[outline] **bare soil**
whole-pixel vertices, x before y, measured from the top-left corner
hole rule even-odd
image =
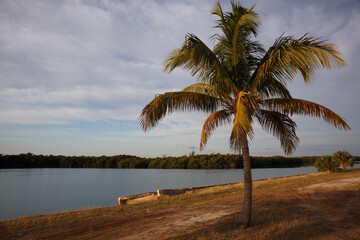
[[[170,197],[165,196],[151,203],[140,203],[138,207],[122,206],[113,208],[124,208],[124,211],[78,219],[70,218],[52,222],[41,217],[37,222],[32,221],[25,226],[16,220],[0,222],[0,239],[149,239],[293,239],[360,239],[360,171],[351,171],[342,173],[320,174],[303,177],[294,177],[254,182],[253,199],[253,217],[252,226],[245,230],[240,230],[238,221],[241,209],[242,197],[242,185],[238,184],[231,187],[199,190],[193,193]]]

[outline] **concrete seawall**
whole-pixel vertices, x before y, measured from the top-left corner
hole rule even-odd
[[[196,187],[192,187],[176,189],[165,189],[157,190],[157,192],[149,192],[132,195],[128,196],[120,197],[118,199],[118,206],[123,205],[132,204],[149,201],[156,200],[158,197],[163,196],[172,196],[182,194],[196,190],[213,187],[219,186],[223,186],[236,184],[238,183],[224,183],[226,184],[211,185]]]
[[[196,190],[214,187],[230,185],[241,183],[242,182],[236,182],[232,183],[229,183],[213,185],[209,185],[196,187],[192,187],[175,189],[165,189],[157,190],[157,192],[149,192],[132,195],[128,196],[120,197],[118,199],[118,205],[134,204],[142,202],[150,201],[155,200],[161,196],[172,196],[182,194]],[[307,175],[309,174],[299,174],[295,175],[270,178],[253,180],[252,183],[256,182],[261,181],[273,179],[279,179],[291,177],[296,176],[300,176]]]

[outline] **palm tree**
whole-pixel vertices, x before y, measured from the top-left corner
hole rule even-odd
[[[291,36],[280,36],[266,52],[255,39],[260,21],[258,14],[252,8],[248,9],[232,1],[232,12],[223,12],[219,1],[215,6],[211,14],[218,16],[216,27],[222,32],[211,37],[214,42],[214,46],[211,50],[195,34],[187,34],[184,42],[181,47],[172,51],[164,63],[164,71],[170,72],[176,68],[181,67],[196,76],[198,83],[186,87],[183,91],[167,92],[158,96],[144,107],[138,121],[145,132],[156,126],[161,119],[174,111],[183,111],[198,110],[210,114],[205,121],[202,130],[200,144],[200,150],[204,148],[212,133],[217,127],[227,124],[232,125],[229,143],[232,150],[242,155],[244,170],[244,198],[241,219],[243,228],[249,227],[251,219],[252,207],[252,182],[248,140],[253,138],[253,124],[255,120],[266,130],[278,138],[286,154],[291,154],[297,146],[299,140],[295,132],[296,124],[290,117],[294,114],[323,118],[327,122],[340,129],[346,130],[350,129],[344,119],[325,107],[309,101],[292,98],[286,84],[294,78],[299,71],[306,83],[310,82],[316,69],[323,67],[330,69],[334,67],[341,67],[345,65],[334,45],[330,44],[325,41],[305,35],[297,39]]]
[[[325,156],[320,157],[315,161],[314,166],[319,172],[322,171],[334,172],[339,165],[339,162],[335,160],[330,156],[327,155]]]
[[[332,157],[333,160],[339,163],[341,168],[344,170],[346,170],[346,166],[350,166],[353,167],[354,163],[354,159],[352,157],[349,153],[350,152],[344,151],[339,151],[335,153],[334,153]]]

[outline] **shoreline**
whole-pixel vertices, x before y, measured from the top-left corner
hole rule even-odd
[[[78,209],[74,209],[50,213],[33,215],[29,216],[24,216],[16,218],[1,220],[0,223],[8,221],[15,221],[19,219],[29,218],[33,218],[45,216],[49,216],[61,214],[70,214],[85,211],[117,207],[121,205],[129,205],[141,203],[151,201],[156,201],[160,195],[165,196],[174,196],[182,194],[190,193],[197,190],[217,187],[238,185],[239,184],[243,184],[243,180],[238,182],[232,182],[219,184],[198,186],[179,188],[175,188],[159,189],[155,192],[145,192],[124,196],[120,196],[116,199],[114,199],[114,205],[104,206],[91,206]],[[322,172],[315,172],[311,173],[308,173],[291,175],[259,179],[252,180],[253,183],[265,181],[270,180],[274,180],[311,175],[323,174]],[[127,204],[120,204],[120,198],[126,199]],[[360,168],[352,168],[348,170],[360,169]]]
[[[176,170],[154,169],[43,169],[31,169],[15,170],[0,172],[2,178],[8,177],[7,186],[2,186],[1,191],[10,193],[2,197],[2,201],[1,220],[15,219],[19,217],[41,215],[45,214],[86,209],[93,207],[104,207],[117,205],[118,197],[147,192],[155,192],[159,189],[173,189],[197,186],[203,186],[242,181],[243,169],[227,170]],[[315,169],[311,168],[261,169],[253,169],[253,179],[273,177],[303,173],[315,172]],[[43,181],[47,181],[47,185],[39,184],[39,180]],[[18,182],[23,182],[27,185],[19,185]],[[27,196],[25,200],[21,200],[23,196]],[[78,175],[82,175],[80,180]],[[77,199],[74,203],[72,199]],[[37,193],[35,197],[33,193]]]
[[[120,196],[117,201],[118,202],[118,206],[131,204],[135,204],[149,201],[153,201],[157,200],[158,197],[163,196],[174,196],[182,194],[190,193],[197,190],[216,187],[228,186],[243,183],[243,181],[239,181],[241,182],[233,182],[220,184],[210,185],[199,186],[180,188],[163,189],[159,189],[155,192],[149,192],[139,193],[131,195],[125,196]],[[284,176],[269,178],[259,179],[253,180],[253,183],[258,181],[271,180],[281,179],[291,177],[297,177],[306,175],[315,174],[316,172],[314,173],[297,174],[295,175]]]
[[[256,239],[271,239],[272,234],[300,234],[296,225],[301,224],[301,234],[310,238],[316,233],[321,237],[330,234],[329,240],[334,232],[355,240],[360,234],[360,230],[354,218],[360,214],[360,204],[357,200],[360,196],[360,169],[352,169],[346,172],[339,172],[331,174],[323,173],[314,173],[258,180],[254,181],[253,197],[254,201],[254,226],[245,232],[239,232],[237,226],[237,219],[240,213],[242,200],[243,186],[241,182],[227,184],[220,186],[216,185],[173,196],[159,196],[155,201],[151,201],[119,206],[94,208],[60,213],[19,218],[0,222],[0,239],[37,239],[42,238],[51,239],[65,236],[69,239],[91,238],[98,239],[116,239],[120,238],[133,239],[144,237],[151,239],[162,239],[170,237],[182,239],[196,238],[202,236],[206,236],[210,238],[227,239],[244,234],[244,239],[249,238],[255,234],[263,234]],[[328,226],[331,221],[336,225],[346,224],[346,230]],[[339,224],[335,217],[342,216],[342,220]],[[331,205],[341,203],[340,208]],[[327,215],[334,214],[334,220]],[[325,221],[320,220],[326,215]],[[279,227],[280,222],[285,222]],[[280,239],[292,239],[283,237]]]
[[[56,212],[27,216],[23,216],[16,218],[1,220],[0,222],[13,221],[26,218],[33,218],[45,216],[49,216],[61,214],[68,214],[91,210],[106,208],[110,208],[122,205],[127,205],[125,204],[120,204],[119,198],[125,198],[128,205],[132,204],[136,204],[150,201],[154,201],[158,199],[159,195],[158,193],[163,196],[174,196],[182,194],[190,193],[197,190],[216,187],[229,186],[235,185],[244,183],[240,181],[238,182],[232,182],[219,184],[198,186],[179,188],[175,188],[159,189],[155,192],[145,192],[124,196],[120,196],[116,199],[114,199],[114,205],[104,206],[94,206],[86,207],[78,209],[74,209]],[[313,173],[309,173],[292,175],[276,177],[260,179],[253,180],[253,183],[260,181],[281,179],[307,175],[314,174],[318,174],[318,171]],[[219,170],[218,168],[213,170]]]
[[[123,196],[119,196],[117,200],[115,199],[117,203],[113,205],[107,206],[101,206],[87,207],[80,209],[76,209],[65,211],[56,212],[45,214],[41,214],[29,216],[24,216],[17,218],[4,220],[0,221],[1,222],[11,221],[15,221],[19,219],[27,218],[31,218],[44,216],[48,216],[62,214],[68,214],[91,210],[106,208],[110,208],[120,206],[119,202],[119,198],[130,198],[131,200],[135,200],[134,203],[129,204],[135,204],[144,202],[148,201],[141,201],[137,202],[136,199],[142,198],[142,195],[153,194],[157,195],[158,191],[162,192],[164,196],[174,196],[182,194],[186,194],[187,192],[191,192],[196,190],[209,188],[226,186],[230,186],[234,185],[243,184],[243,180],[238,182],[232,182],[212,185],[196,186],[192,187],[178,188],[160,189],[155,192],[147,192],[139,193],[131,195]],[[258,179],[252,181],[253,183],[271,180],[283,179],[287,178],[305,176],[315,174],[323,174],[320,172],[315,172],[313,173],[298,174],[294,175],[284,176],[270,178]],[[157,200],[155,195],[155,199],[151,199],[150,201]],[[352,168],[355,169],[357,168]],[[127,204],[122,204],[125,205]]]

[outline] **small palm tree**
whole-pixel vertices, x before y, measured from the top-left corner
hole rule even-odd
[[[257,33],[257,28],[260,24],[260,18],[253,8],[248,9],[232,1],[232,11],[224,13],[218,1],[212,13],[219,18],[216,25],[222,34],[215,34],[212,38],[215,44],[212,50],[193,34],[187,34],[183,45],[171,52],[165,62],[164,70],[170,72],[176,68],[181,67],[197,77],[198,83],[191,85],[180,91],[161,94],[145,106],[140,116],[139,120],[144,132],[156,126],[161,119],[174,111],[183,111],[198,110],[210,114],[205,121],[201,132],[200,149],[204,148],[212,133],[217,127],[227,124],[232,124],[229,142],[231,149],[242,155],[244,170],[244,199],[241,219],[243,228],[247,228],[250,224],[252,209],[252,182],[248,140],[253,138],[253,124],[257,120],[263,128],[278,138],[286,154],[291,154],[297,146],[299,140],[295,132],[296,124],[290,117],[294,114],[323,118],[327,122],[340,129],[346,130],[350,129],[344,119],[325,107],[309,101],[292,98],[287,88],[286,83],[292,80],[300,72],[305,82],[310,82],[316,69],[324,67],[329,69],[344,66],[345,62],[340,58],[335,46],[317,38],[313,38],[306,35],[297,39],[291,36],[280,36],[266,52],[260,43],[255,40]]]
[[[314,166],[318,171],[323,171],[334,172],[339,165],[339,162],[335,160],[330,156],[326,155],[319,158],[315,161]]]
[[[343,170],[346,170],[346,166],[350,166],[353,167],[354,163],[354,159],[352,157],[349,153],[350,152],[344,151],[339,151],[335,153],[334,153],[332,157],[333,160],[338,162]]]

